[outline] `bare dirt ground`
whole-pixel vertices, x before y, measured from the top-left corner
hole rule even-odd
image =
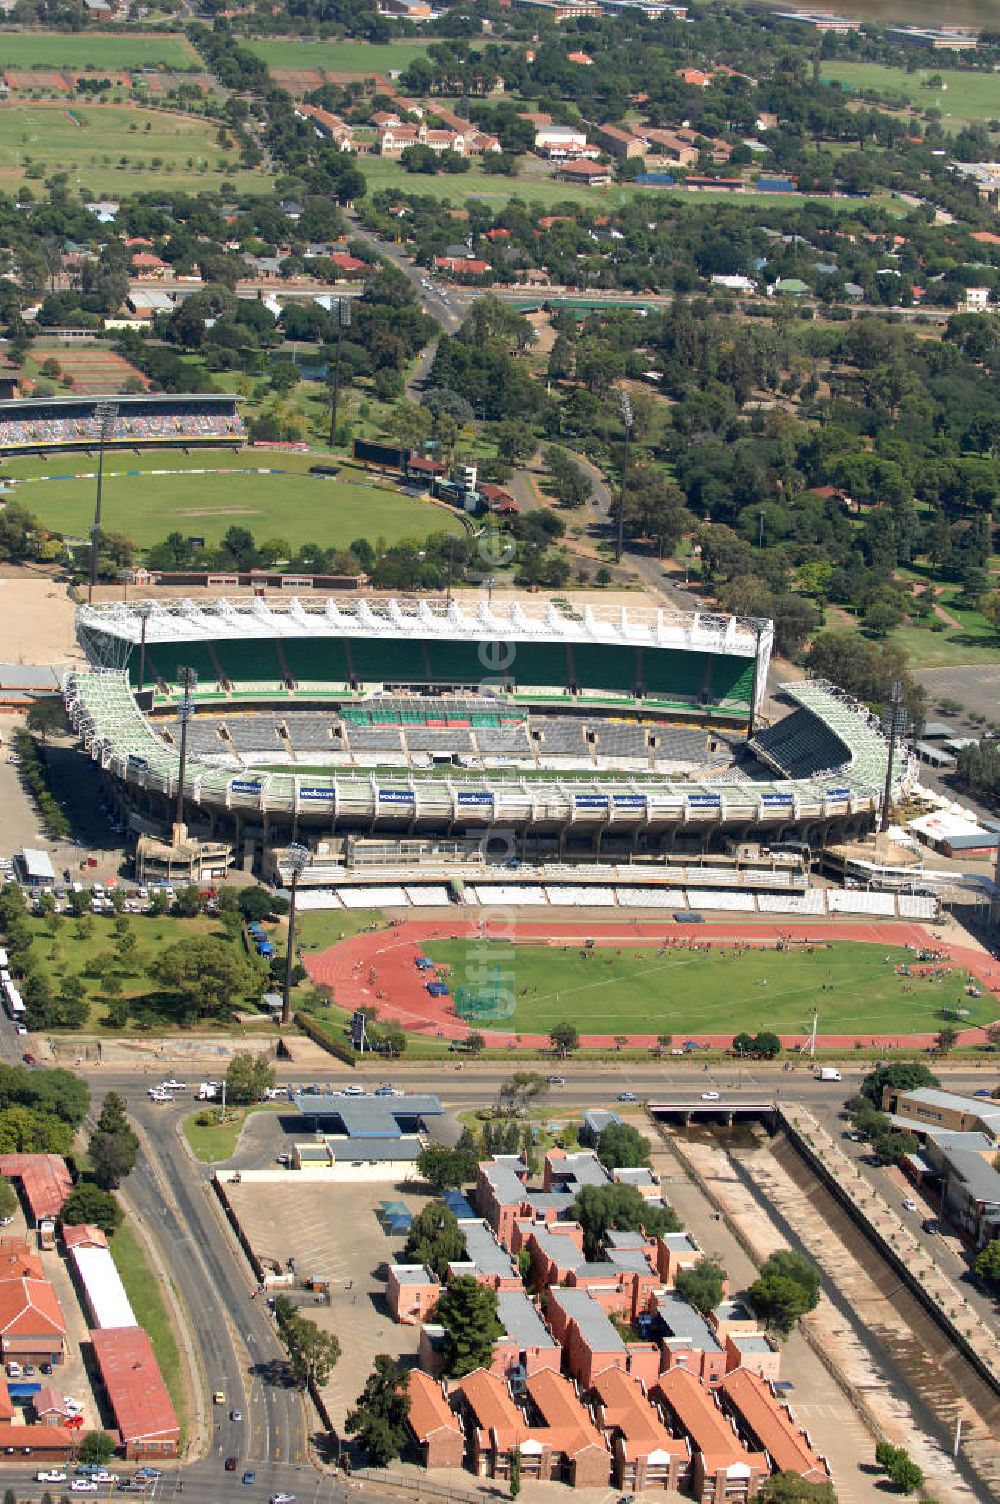
[[[53,579],[32,577],[21,574],[16,577],[0,578],[0,658],[9,663],[65,665],[83,662],[85,657],[76,642],[74,627],[75,606],[65,585]]]

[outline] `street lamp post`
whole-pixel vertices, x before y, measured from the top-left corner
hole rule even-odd
[[[624,426],[623,458],[617,527],[615,562],[621,563],[624,547],[624,512],[630,435],[633,425],[633,413],[628,393],[624,389],[620,393],[620,403]]]
[[[291,868],[291,881],[286,959],[283,992],[281,1023],[285,1025],[290,1021],[292,973],[294,964],[295,935],[296,925],[296,902],[298,881],[310,858],[309,848],[300,843],[291,843],[285,850],[285,864]]]
[[[338,300],[337,319],[337,327],[338,331],[335,361],[335,372],[331,398],[331,406],[329,446],[332,451],[336,445],[336,438],[340,377],[341,348],[344,329],[351,326],[351,306],[348,300],[342,298]]]
[[[197,672],[193,667],[181,667],[178,672],[178,681],[184,691],[179,710],[181,732],[179,773],[176,800],[175,823],[178,827],[183,824],[184,814],[184,783],[186,772],[188,723],[193,712],[192,695],[198,679]]]
[[[93,591],[97,583],[99,539],[101,523],[104,451],[106,442],[119,411],[117,403],[103,402],[95,405],[94,413],[98,421],[98,465],[94,525],[91,532],[90,570],[88,589],[88,604],[92,603]]]

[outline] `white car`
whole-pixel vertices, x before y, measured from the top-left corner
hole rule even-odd
[[[701,1100],[707,1102],[716,1102],[720,1100],[720,1093],[717,1091],[709,1091],[701,1093]]]
[[[99,1484],[92,1479],[74,1479],[70,1486],[70,1491],[75,1493],[90,1492],[95,1493],[99,1491]]]
[[[918,1209],[917,1203],[912,1199],[908,1198],[903,1200],[902,1205],[903,1210],[910,1213],[915,1213]]]
[[[186,1089],[185,1084],[173,1078],[163,1081],[161,1089],[165,1091],[177,1091]]]
[[[343,1090],[344,1096],[362,1096],[366,1095],[364,1088],[358,1085],[353,1084],[346,1086]]]
[[[36,1475],[36,1481],[47,1483],[66,1483],[68,1474],[55,1468],[54,1470],[45,1470],[39,1471]]]

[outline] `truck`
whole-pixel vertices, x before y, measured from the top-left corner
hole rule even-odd
[[[833,1068],[824,1066],[820,1068],[814,1077],[815,1080],[825,1082],[842,1082],[842,1075],[840,1071]]]
[[[197,1094],[197,1100],[202,1101],[217,1100],[220,1094],[220,1088],[218,1084],[214,1082],[201,1082]]]

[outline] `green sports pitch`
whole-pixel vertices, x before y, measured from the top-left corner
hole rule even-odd
[[[92,71],[97,74],[150,67],[162,67],[180,71],[197,69],[201,66],[196,52],[183,35],[150,32],[122,34],[31,31],[17,32],[7,31],[0,40],[0,65],[3,69],[28,70],[35,68],[69,69],[75,72]]]
[[[939,68],[936,58],[917,71],[871,63],[833,60],[821,64],[822,81],[839,83],[846,89],[858,92],[875,91],[890,101],[893,97],[918,109],[936,108],[942,112],[944,128],[966,122],[985,121],[1000,118],[1000,75],[991,71]],[[931,78],[941,81],[929,86]]]
[[[111,453],[105,460],[102,519],[107,530],[126,533],[141,549],[152,546],[173,530],[217,543],[232,525],[249,529],[258,542],[282,538],[294,548],[311,541],[325,547],[345,547],[359,537],[395,543],[404,538],[424,538],[435,532],[463,530],[458,516],[448,508],[358,480],[325,479],[307,475],[312,456],[239,454],[204,451],[188,455],[159,450],[154,454]],[[74,538],[85,537],[93,519],[96,459],[83,453],[53,457],[44,468],[39,460],[6,461],[3,468],[11,477],[45,474],[54,478],[17,485],[14,495],[47,528]],[[246,469],[271,470],[268,474],[217,473]]]
[[[914,965],[912,951],[847,941],[782,951],[745,949],[740,953],[715,947],[701,951],[621,946],[609,941],[587,951],[579,942],[555,941],[551,945],[476,943],[474,962],[476,979],[499,970],[504,986],[515,994],[515,1015],[500,1026],[514,1032],[545,1034],[558,1022],[572,1022],[582,1034],[671,1035],[678,1041],[690,1033],[730,1036],[740,1031],[803,1034],[811,1029],[813,1009],[819,1012],[819,1034],[886,1039],[936,1031],[942,1026],[941,1010],[958,1007],[969,1010],[959,1021],[963,1028],[988,1024],[996,1016],[993,999],[965,997],[966,973],[957,968],[941,979],[904,978],[896,969]],[[423,948],[430,959],[449,965],[451,991],[468,984],[469,946],[465,941],[430,941]]]

